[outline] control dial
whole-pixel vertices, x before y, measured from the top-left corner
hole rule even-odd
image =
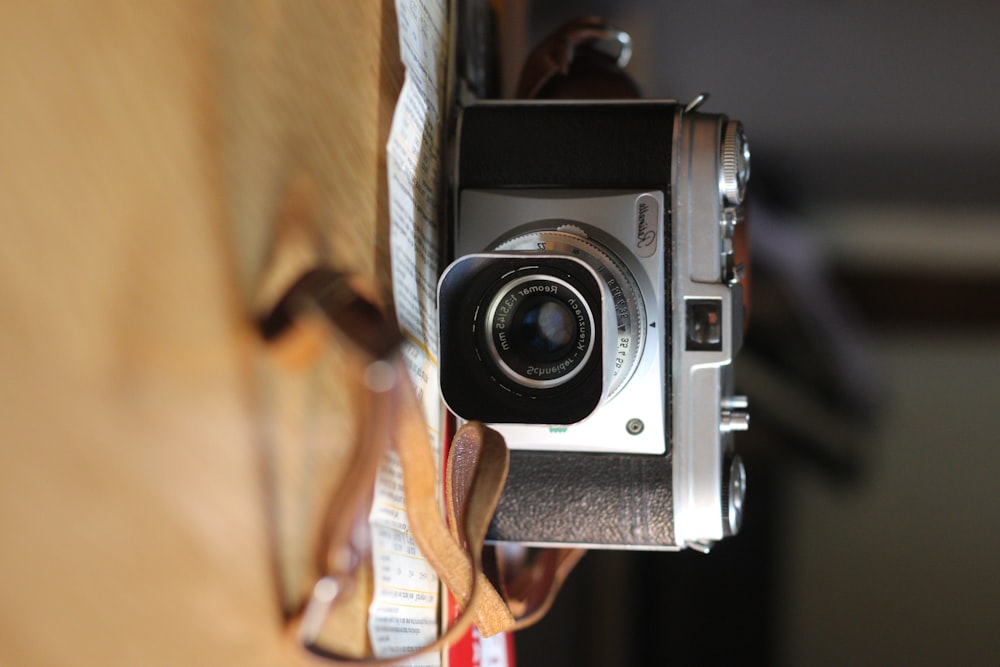
[[[737,206],[743,201],[750,172],[750,151],[741,122],[732,120],[727,122],[723,132],[721,154],[720,190],[726,205]]]

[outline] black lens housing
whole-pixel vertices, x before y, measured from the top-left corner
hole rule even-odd
[[[451,410],[464,419],[493,423],[570,424],[583,420],[597,408],[604,395],[602,290],[597,277],[583,261],[567,256],[496,253],[463,257],[448,268],[439,285],[440,351],[441,394]],[[527,311],[549,301],[561,305],[573,316],[569,343],[546,351],[528,339],[533,333],[524,320]]]

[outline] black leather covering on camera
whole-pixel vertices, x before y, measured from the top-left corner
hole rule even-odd
[[[528,102],[480,103],[464,109],[461,116],[458,182],[460,189],[517,187],[524,188],[649,189],[663,191],[669,201],[674,120],[677,105],[667,102]]]
[[[505,488],[490,528],[489,539],[499,541],[563,543],[597,546],[670,546],[674,545],[672,456],[531,452],[513,450],[511,454],[510,469]]]

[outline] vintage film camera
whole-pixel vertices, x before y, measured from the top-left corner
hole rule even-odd
[[[452,261],[439,282],[441,390],[446,404],[460,419],[485,421],[504,435],[512,452],[509,478],[491,527],[490,540],[531,545],[642,549],[708,548],[716,541],[739,530],[745,486],[744,466],[733,450],[733,433],[748,426],[747,399],[733,394],[732,359],[741,346],[744,315],[741,267],[733,262],[734,229],[741,223],[750,156],[740,123],[667,101],[537,102],[481,102],[465,108],[458,120],[453,191]]]

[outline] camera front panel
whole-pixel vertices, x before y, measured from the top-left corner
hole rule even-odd
[[[553,402],[539,401],[537,420],[510,421],[499,427],[512,450],[600,453],[665,454],[668,444],[668,357],[663,332],[671,329],[667,296],[664,244],[668,239],[663,222],[663,192],[646,191],[504,190],[464,190],[460,197],[462,217],[455,234],[455,252],[460,257],[485,249],[499,257],[511,253],[556,253],[585,262],[598,276],[605,294],[604,317],[609,325],[604,348],[605,395],[582,420],[570,421]],[[448,359],[442,354],[442,375],[450,373]],[[518,400],[511,394],[507,402]]]
[[[741,127],[722,116],[694,113],[671,102],[501,102],[476,104],[462,111],[457,130],[451,247],[456,255],[529,251],[531,241],[546,244],[536,252],[576,250],[599,275],[612,306],[606,319],[617,326],[606,336],[611,343],[632,340],[621,331],[634,327],[644,313],[638,366],[626,373],[606,370],[605,397],[585,420],[568,427],[549,422],[496,425],[512,449],[510,475],[491,527],[490,539],[528,544],[650,549],[704,548],[737,528],[746,477],[732,450],[732,432],[746,423],[745,398],[733,396],[731,361],[741,341],[742,294],[731,254],[732,229],[742,214],[742,198],[748,164],[723,145],[733,133],[742,140]],[[643,310],[622,311],[629,300],[614,297],[614,284],[627,273]],[[614,270],[601,271],[602,258],[587,248],[590,241],[621,262]],[[655,403],[661,417],[629,422],[627,413]],[[628,366],[629,354],[617,355],[612,348],[606,358]],[[542,409],[538,416],[552,420],[552,412]],[[602,419],[613,425],[602,431]]]

